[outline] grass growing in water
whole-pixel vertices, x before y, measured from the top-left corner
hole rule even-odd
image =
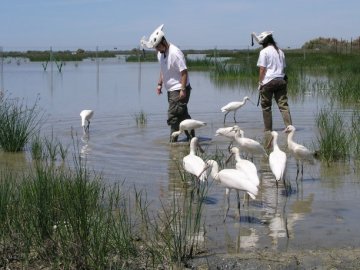
[[[0,145],[3,150],[7,152],[15,152],[22,151],[28,142],[34,134],[38,131],[41,118],[39,117],[40,113],[37,106],[37,102],[32,106],[28,107],[24,102],[18,99],[11,99],[8,97],[4,97],[0,102]]]
[[[141,110],[140,112],[134,115],[134,117],[136,121],[137,126],[145,126],[147,123],[147,116],[145,112]]]
[[[339,113],[330,109],[322,109],[319,113],[316,118],[316,122],[319,130],[319,135],[317,140],[319,147],[319,157],[324,160],[328,163],[339,160],[344,160],[349,158],[350,154],[350,142],[348,133],[346,132],[347,128],[343,119]]]

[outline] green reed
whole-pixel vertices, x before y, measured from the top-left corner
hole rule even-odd
[[[360,79],[357,74],[348,73],[344,73],[339,76],[335,76],[330,79],[329,87],[332,98],[333,98],[340,101],[340,102],[345,103],[355,104],[360,102]]]
[[[46,160],[50,159],[52,161],[56,161],[58,157],[64,162],[67,156],[68,152],[68,146],[64,146],[59,140],[60,139],[54,138],[53,132],[50,137],[45,137],[41,138],[39,134],[36,134],[32,139],[30,143],[31,154],[33,159],[36,160]]]
[[[347,132],[348,128],[344,120],[339,112],[324,108],[320,111],[316,117],[316,122],[319,130],[319,134],[317,140],[319,147],[319,155],[320,159],[324,160],[328,163],[339,160],[347,160],[350,156],[350,142],[349,133]]]
[[[137,126],[145,126],[147,123],[147,119],[148,121],[146,113],[142,110],[140,112],[135,114],[134,116]]]
[[[353,152],[353,156],[358,160],[360,160],[360,111],[356,110],[355,110],[352,115],[351,120],[351,124],[352,130],[350,138],[351,138],[351,148]]]
[[[151,216],[149,212],[143,210],[148,208],[146,201],[138,199],[138,208],[141,209],[143,224],[147,224],[144,236],[146,239],[146,248],[152,256],[153,263],[159,263],[167,265],[175,265],[180,266],[189,259],[194,257],[196,253],[204,248],[203,243],[204,234],[202,216],[203,207],[204,207],[203,199],[207,193],[208,185],[204,184],[197,187],[196,185],[186,190],[182,194],[178,194],[174,186],[171,201],[166,203],[161,202],[161,210],[155,216]]]
[[[22,151],[30,139],[39,129],[40,121],[41,119],[40,115],[40,111],[37,105],[37,100],[32,106],[28,106],[22,100],[18,99],[12,99],[7,96],[0,100],[0,145],[3,150],[7,152],[15,152]]]

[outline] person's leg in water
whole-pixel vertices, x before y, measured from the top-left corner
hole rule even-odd
[[[185,104],[186,104],[186,110],[184,110],[183,114],[183,118],[186,119],[191,119],[191,117],[188,112],[188,108],[187,105],[189,101],[191,93],[191,89],[192,89],[190,85],[189,84],[186,88],[186,96],[181,102]],[[190,141],[194,136],[195,138],[195,132],[196,131],[192,130],[190,132],[186,130],[185,132],[187,139],[187,141]]]
[[[266,85],[261,89],[260,93],[261,99],[261,104],[263,117],[264,127],[264,144],[267,148],[272,138],[271,134],[272,128],[272,99],[273,95],[272,88]]]
[[[179,95],[178,91],[169,91],[167,92],[168,96],[168,105],[169,103],[168,112],[168,116],[167,123],[170,127],[170,142],[177,142],[178,138],[178,136],[174,137],[171,136],[173,132],[178,131],[179,129],[179,123],[180,123],[178,118],[177,107],[178,99]]]
[[[277,103],[282,116],[285,127],[285,129],[288,125],[292,125],[292,120],[290,112],[288,103],[287,90],[287,84],[285,80],[279,80],[279,87],[277,91],[275,92],[274,93],[275,100]]]

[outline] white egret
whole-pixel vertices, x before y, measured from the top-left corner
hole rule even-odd
[[[214,160],[208,160],[206,163],[208,167],[211,167],[211,175],[214,180],[217,181],[226,188],[227,206],[224,217],[224,222],[225,222],[230,205],[230,198],[229,194],[231,189],[235,189],[237,193],[237,198],[239,215],[240,217],[240,202],[239,191],[243,191],[247,192],[252,199],[255,199],[258,193],[258,188],[251,182],[247,180],[248,176],[244,172],[234,169],[223,169],[219,171],[218,163]]]
[[[195,175],[200,181],[206,181],[207,177],[207,173],[203,173],[206,166],[205,161],[204,163],[203,159],[196,155],[196,150],[198,147],[202,153],[203,151],[198,141],[198,137],[194,137],[191,139],[190,146],[190,153],[183,158],[183,166],[185,170],[191,174]]]
[[[225,124],[226,117],[232,110],[234,113],[234,121],[236,124],[236,114],[237,110],[244,106],[245,105],[247,100],[248,100],[252,103],[253,103],[248,96],[245,96],[242,101],[234,101],[229,103],[221,108],[222,113],[223,112],[226,112],[224,116],[224,122]]]
[[[303,177],[303,165],[306,161],[310,163],[310,164],[314,164],[314,153],[304,146],[293,141],[293,137],[296,129],[293,125],[288,125],[284,131],[286,133],[288,133],[287,142],[289,151],[292,156],[296,159],[297,171],[297,178],[298,176],[301,164],[301,173]]]
[[[224,127],[222,128],[218,128],[215,133],[215,136],[222,136],[228,138],[232,140],[235,138],[235,132],[233,128],[234,127]]]
[[[187,131],[190,133],[190,131],[198,128],[206,126],[206,123],[198,120],[192,119],[187,119],[180,122],[179,126],[179,130],[172,133],[170,137],[174,138],[180,135],[182,132]]]
[[[257,186],[261,183],[258,176],[257,169],[254,163],[248,160],[244,159],[241,158],[239,148],[233,146],[230,150],[230,155],[226,161],[226,164],[233,156],[235,157],[236,165],[235,165],[237,170],[239,170],[243,172],[248,176],[248,180],[250,181]],[[244,201],[245,203],[245,199],[246,193],[244,197]]]
[[[240,149],[248,154],[250,153],[252,156],[257,155],[262,155],[266,157],[268,156],[264,148],[259,142],[249,138],[244,137],[244,132],[237,126],[232,127],[235,131],[235,140],[239,145]]]
[[[269,162],[270,168],[276,180],[276,186],[278,186],[278,181],[282,180],[284,181],[284,185],[286,188],[284,177],[286,166],[287,156],[286,158],[286,153],[282,151],[279,147],[277,142],[278,138],[278,134],[275,130],[271,132],[272,138],[270,142],[273,146],[273,150],[269,155]]]
[[[90,121],[90,120],[93,116],[94,112],[93,110],[82,110],[80,113],[81,120],[81,124],[83,128],[84,132],[89,131]],[[86,124],[87,121],[87,126]]]
[[[218,128],[215,133],[215,136],[221,136],[226,138],[230,140],[229,148],[230,148],[235,138],[235,130],[234,132],[233,127],[224,127],[222,128]]]
[[[248,176],[250,181],[257,186],[261,183],[260,182],[258,175],[257,169],[254,163],[248,160],[244,159],[242,159],[240,155],[240,151],[238,147],[232,147],[230,150],[230,155],[227,160],[228,161],[233,156],[235,157],[236,165],[236,169],[237,169],[244,172]]]

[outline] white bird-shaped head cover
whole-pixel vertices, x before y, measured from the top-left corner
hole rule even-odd
[[[165,34],[164,33],[163,31],[164,23],[154,30],[154,31],[150,36],[148,40],[147,40],[145,36],[140,40],[140,43],[142,47],[153,48],[155,48],[161,41]]]
[[[255,39],[257,43],[261,45],[267,36],[272,35],[273,31],[265,31],[263,32],[258,35],[254,32],[251,34],[252,40],[252,47],[254,44],[253,40]]]

